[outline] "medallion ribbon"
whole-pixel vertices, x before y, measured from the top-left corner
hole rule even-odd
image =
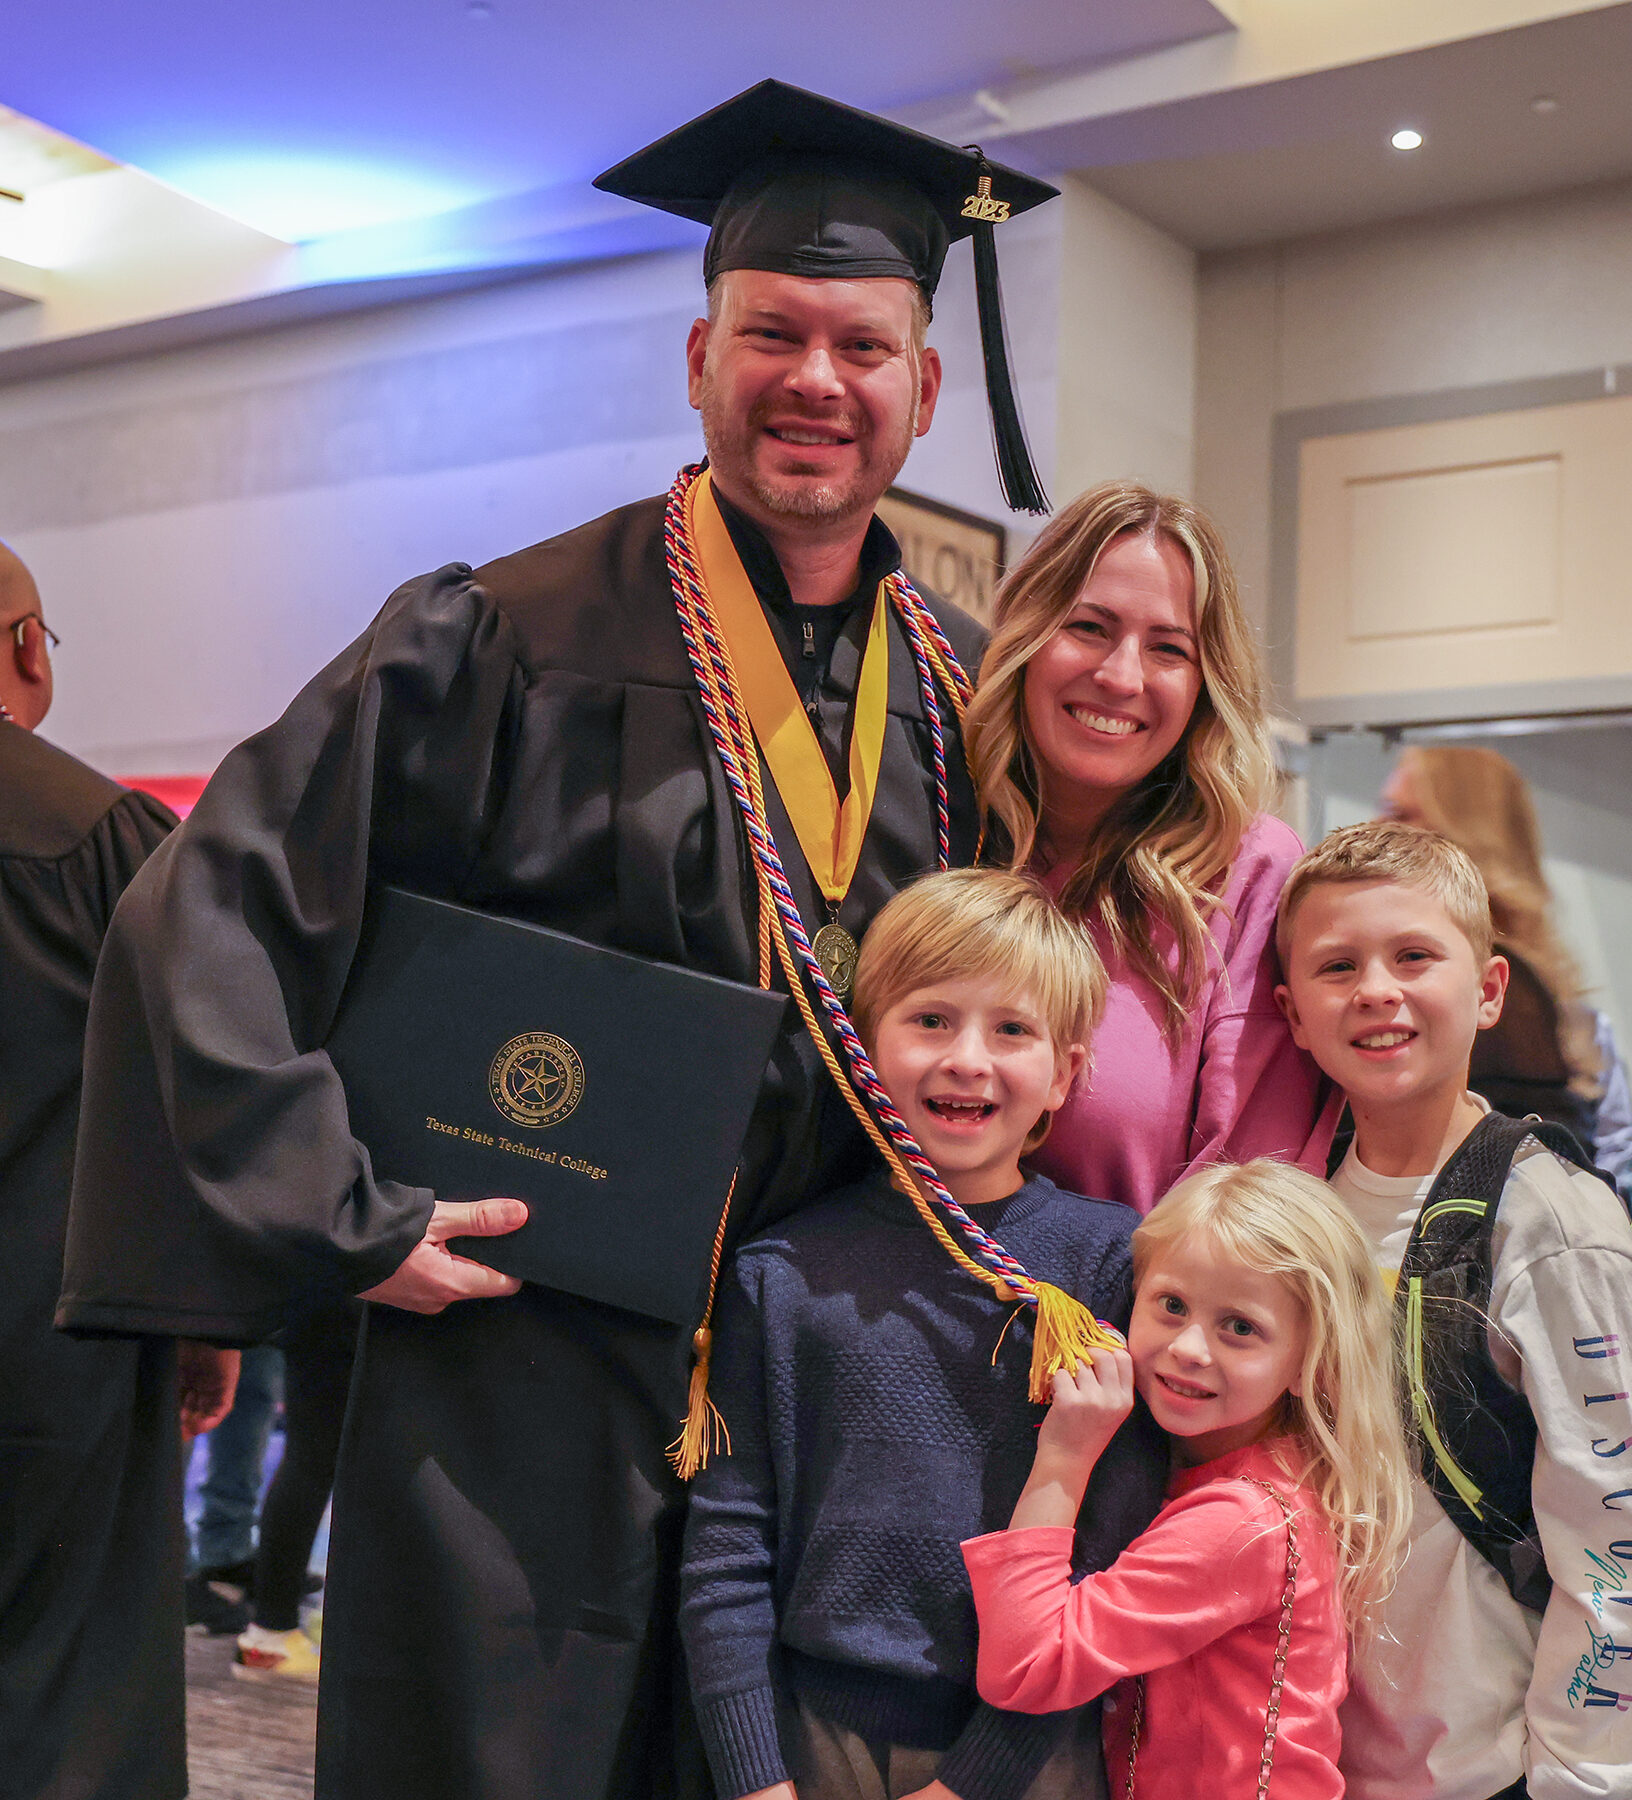
[[[858,864],[877,786],[883,745],[888,698],[889,610],[883,582],[878,590],[857,686],[849,758],[849,792],[840,803],[825,755],[788,671],[761,603],[740,561],[704,470],[687,495],[688,522],[718,626],[730,649],[743,704],[814,881],[835,910],[845,897]]]

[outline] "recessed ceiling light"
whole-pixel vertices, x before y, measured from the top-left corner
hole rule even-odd
[[[1530,103],[1531,110],[1539,114],[1549,114],[1557,111],[1559,107],[1559,102],[1556,97],[1549,95],[1537,95]]]
[[[1422,133],[1413,128],[1406,127],[1395,131],[1390,140],[1392,147],[1400,151],[1410,151],[1419,148],[1424,142]]]

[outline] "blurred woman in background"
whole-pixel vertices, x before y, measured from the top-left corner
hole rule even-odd
[[[1477,1038],[1469,1084],[1498,1110],[1520,1118],[1531,1113],[1566,1124],[1626,1192],[1632,1189],[1632,1111],[1625,1072],[1607,1016],[1587,1005],[1578,968],[1555,928],[1552,895],[1543,872],[1540,831],[1528,784],[1506,757],[1483,747],[1411,746],[1403,750],[1381,796],[1387,816],[1434,829],[1458,844],[1478,866],[1490,893],[1496,947],[1513,968],[1500,1023]]]

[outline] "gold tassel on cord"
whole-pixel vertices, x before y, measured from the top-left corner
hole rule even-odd
[[[1120,1333],[1101,1323],[1083,1303],[1052,1284],[1037,1282],[1035,1287],[1036,1309],[1033,1352],[1030,1371],[1029,1396],[1033,1402],[1047,1404],[1053,1400],[1052,1377],[1059,1370],[1074,1372],[1079,1362],[1092,1363],[1092,1351],[1123,1348],[1126,1344]]]
[[[694,1362],[690,1378],[687,1410],[681,1434],[668,1449],[669,1459],[681,1481],[689,1482],[706,1465],[711,1454],[722,1449],[730,1455],[730,1436],[723,1417],[707,1391],[711,1358],[712,1332],[704,1326],[693,1335]]]
[[[738,1173],[734,1172],[714,1236],[703,1321],[692,1336],[693,1366],[689,1380],[687,1409],[680,1436],[667,1447],[667,1457],[681,1480],[688,1482],[707,1464],[710,1455],[722,1448],[730,1455],[730,1437],[722,1416],[707,1393],[712,1349],[712,1319],[726,1235]]]

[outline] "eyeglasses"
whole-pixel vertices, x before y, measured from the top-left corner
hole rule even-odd
[[[24,636],[26,625],[31,621],[37,622],[44,633],[52,650],[59,648],[61,643],[60,638],[44,620],[39,612],[29,612],[11,622],[4,628],[14,633],[18,649],[22,649],[24,645]]]

